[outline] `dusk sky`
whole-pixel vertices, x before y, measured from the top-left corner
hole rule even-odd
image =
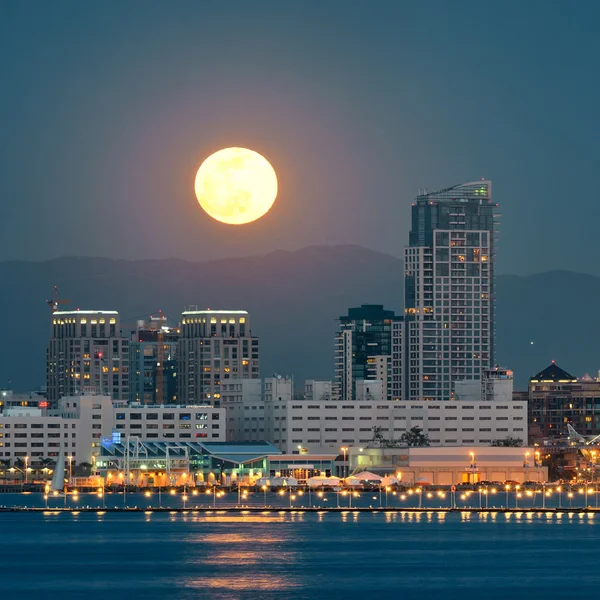
[[[559,268],[598,274],[600,202],[594,177],[599,165],[600,121],[600,65],[600,2],[497,1],[385,2],[318,1],[35,2],[4,0],[0,5],[0,58],[2,127],[0,193],[5,209],[0,224],[0,259],[40,260],[60,256],[102,256],[131,259],[179,257],[194,260],[260,254],[277,249],[296,249],[315,244],[356,244],[400,256],[406,243],[411,201],[421,187],[432,190],[483,177],[494,180],[493,193],[502,210],[498,272],[524,274]],[[210,153],[227,146],[245,146],[266,155],[278,174],[280,191],[273,209],[260,221],[243,227],[218,224],[202,212],[193,193],[196,168]]]

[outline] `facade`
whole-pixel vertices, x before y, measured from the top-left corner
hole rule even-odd
[[[102,444],[104,440],[135,438],[149,443],[168,441],[176,444],[195,440],[204,441],[224,442],[226,438],[225,425],[225,409],[211,406],[156,406],[132,407],[123,402],[115,406],[109,395],[84,395],[59,398],[56,409],[47,409],[27,407],[11,408],[0,415],[0,458],[13,461],[19,458],[29,457],[31,465],[45,458],[56,459],[62,446],[66,456],[72,456],[73,461],[92,463],[100,453]]]
[[[577,433],[585,437],[594,437],[600,434],[600,381],[589,377],[578,379],[553,363],[545,369],[530,378],[528,391],[529,401],[529,421],[532,432],[535,428],[536,437],[547,439],[568,438],[567,425],[571,425]]]
[[[295,399],[265,401],[265,438],[286,453],[291,454],[300,452],[319,453],[338,452],[340,447],[364,447],[374,444],[375,427],[386,440],[396,441],[413,427],[418,427],[428,435],[431,446],[458,446],[462,445],[489,446],[495,441],[510,437],[519,439],[523,444],[527,444],[527,404],[520,402],[499,403],[486,401],[464,402],[431,401],[427,402],[358,402],[354,401],[322,403]]]
[[[130,344],[130,380],[129,399],[130,403],[153,404],[177,404],[177,368],[176,355],[179,337],[179,329],[167,326],[166,318],[161,315],[157,317],[151,317],[148,325],[143,321],[138,322],[136,329],[132,333],[132,338]]]
[[[211,405],[179,405],[171,406],[159,405],[153,406],[147,405],[142,408],[129,406],[115,407],[114,412],[114,431],[120,435],[122,440],[128,437],[136,437],[145,442],[159,441],[184,442],[193,440],[222,442],[226,441],[226,432],[225,409],[215,407]]]
[[[224,382],[222,386],[221,406],[226,410],[226,437],[229,442],[257,442],[265,439],[264,420],[264,408],[262,392],[262,381],[258,379],[238,379]]]
[[[60,397],[77,395],[86,392],[110,395],[115,401],[129,400],[129,341],[122,336],[120,329],[119,314],[115,311],[77,310],[75,311],[57,311],[52,314],[51,334],[47,352],[47,389],[50,406],[55,408]]]
[[[391,386],[389,386],[392,349],[392,322],[403,320],[402,317],[397,317],[393,311],[385,310],[382,305],[365,305],[349,309],[348,315],[340,317],[340,328],[335,337],[335,376],[333,384],[333,396],[336,400],[356,398],[356,380],[378,379],[383,382],[386,398],[391,400],[392,394]]]
[[[113,423],[112,402],[110,396],[94,395],[85,395],[74,397],[64,397],[58,400],[58,407],[49,413],[45,409],[26,407],[9,409],[0,416],[0,454],[3,460],[9,460],[13,465],[17,459],[23,460],[27,457],[29,466],[39,465],[43,459],[56,460],[62,446],[65,456],[71,456],[76,463],[88,462],[92,464],[93,456],[98,455],[102,437],[111,434]]]
[[[220,405],[223,384],[229,379],[259,379],[259,339],[252,336],[249,313],[241,310],[197,310],[192,308],[182,313],[181,333],[177,350],[178,396],[187,402]]]
[[[455,399],[459,401],[471,401],[510,402],[513,400],[513,390],[514,380],[512,371],[504,368],[496,367],[492,369],[484,369],[480,379],[457,381],[454,384],[454,391]]]
[[[348,456],[350,472],[370,471],[382,474],[393,474],[405,485],[425,484],[440,485],[448,485],[464,483],[492,482],[492,484],[503,484],[506,480],[521,483],[528,481],[545,482],[548,478],[547,468],[529,461],[529,457],[534,456],[535,448],[516,448],[466,446],[442,449],[429,447],[425,448],[350,448]],[[504,488],[498,487],[495,493],[504,493]],[[490,496],[488,504],[493,505],[493,500]]]
[[[306,400],[315,401],[330,401],[332,398],[332,381],[305,380],[304,395]]]
[[[421,400],[450,400],[455,380],[480,379],[483,370],[491,368],[494,363],[494,295],[495,229],[496,205],[492,203],[492,181],[483,180],[459,185],[436,192],[419,194],[412,206],[412,225],[408,245],[405,249],[405,307],[406,327],[405,342],[402,347],[405,376],[403,399],[410,401]]]

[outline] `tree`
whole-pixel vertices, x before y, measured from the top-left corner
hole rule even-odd
[[[510,436],[505,437],[507,438],[492,441],[491,446],[498,447],[521,447],[523,444],[522,440],[518,438],[514,438]]]
[[[421,428],[415,426],[401,435],[400,441],[410,447],[425,447],[430,445],[428,435],[423,433]]]

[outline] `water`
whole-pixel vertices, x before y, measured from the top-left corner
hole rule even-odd
[[[600,536],[600,515],[501,513],[359,513],[353,512],[281,513],[276,510],[257,514],[201,513],[8,513],[0,513],[0,596],[1,600],[56,599],[146,599],[317,599],[340,598],[465,599],[476,594],[489,600],[571,598],[575,594],[591,598],[597,594],[600,574],[596,567]]]

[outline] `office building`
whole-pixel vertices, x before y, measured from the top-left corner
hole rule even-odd
[[[177,404],[177,369],[176,354],[179,338],[179,328],[168,326],[166,317],[160,314],[156,316],[151,316],[149,322],[138,321],[136,329],[132,331],[130,346],[130,403],[153,404]]]
[[[222,385],[230,379],[259,379],[259,339],[251,335],[250,316],[247,311],[237,310],[199,310],[192,307],[182,314],[181,331],[177,352],[178,396],[182,401],[208,403],[218,406],[221,399]]]
[[[480,379],[482,371],[494,366],[494,278],[496,205],[492,203],[492,181],[483,180],[459,185],[435,192],[419,194],[412,206],[412,224],[408,245],[405,249],[405,302],[406,334],[403,346],[405,377],[403,399],[410,401],[421,400],[451,400],[454,382],[459,380]]]
[[[401,321],[403,317],[397,317],[393,311],[384,309],[382,305],[369,305],[365,304],[360,307],[349,309],[348,314],[339,318],[340,327],[335,337],[335,374],[332,393],[335,400],[353,400],[356,396],[356,380],[381,380],[384,390],[384,398],[392,400],[392,390],[390,386],[392,345],[392,324],[396,321]]]
[[[119,315],[117,311],[78,310],[74,311],[57,311],[52,314],[51,334],[47,352],[47,389],[50,406],[55,408],[60,397],[78,395],[84,392],[107,394],[117,401],[127,401],[129,397],[129,340],[123,337],[120,328]]]

